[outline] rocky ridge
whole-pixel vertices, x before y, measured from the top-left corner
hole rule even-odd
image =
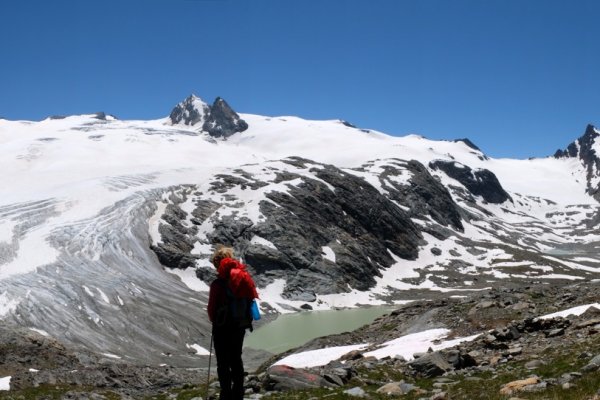
[[[564,227],[559,215],[547,215],[547,220],[531,219],[531,224],[509,222],[513,215],[523,216],[523,208],[546,207],[543,200],[507,194],[494,174],[485,169],[475,170],[452,162],[436,161],[426,166],[415,160],[388,159],[371,161],[357,168],[345,169],[296,157],[258,165],[247,165],[216,176],[206,184],[176,188],[163,201],[166,206],[159,225],[160,240],[151,247],[163,265],[173,269],[196,267],[196,276],[208,284],[214,276],[209,261],[211,247],[220,243],[233,246],[238,254],[251,268],[259,287],[265,287],[279,279],[286,280],[282,295],[285,299],[304,303],[302,308],[313,308],[321,295],[373,289],[386,271],[400,260],[415,260],[420,252],[429,252],[435,256],[432,262],[401,280],[416,290],[428,280],[439,286],[460,291],[497,285],[500,276],[510,276],[513,282],[544,276],[547,271],[590,278],[593,274],[593,263],[581,269],[573,269],[570,254],[547,256],[536,248],[546,241],[549,248],[557,245],[546,238]],[[581,212],[586,214],[579,228],[572,226],[568,230],[582,236],[592,233],[594,224],[586,218],[594,215],[592,206],[581,206]],[[384,300],[412,299],[415,295],[390,287]],[[466,224],[486,232],[480,239],[464,234]],[[571,249],[569,253],[587,252],[593,243],[579,245],[582,249]],[[444,242],[454,242],[454,248],[443,251]],[[498,208],[508,217],[496,216]]]

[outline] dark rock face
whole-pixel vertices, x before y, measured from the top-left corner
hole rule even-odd
[[[236,133],[245,131],[248,128],[248,124],[243,120],[239,116],[222,98],[218,97],[214,102],[211,108],[207,118],[203,125],[202,129],[214,137],[221,137],[226,138]]]
[[[254,228],[256,234],[272,242],[281,253],[285,254],[284,265],[291,265],[297,271],[288,282],[288,287],[293,293],[295,288],[313,288],[316,293],[333,293],[347,291],[347,285],[363,291],[374,285],[376,276],[380,276],[379,269],[391,266],[394,262],[387,249],[402,258],[413,259],[417,257],[417,247],[420,237],[419,231],[405,213],[365,181],[331,166],[311,170],[321,181],[302,177],[302,184],[291,186],[287,193],[271,192],[266,196],[270,201],[263,201],[259,208],[268,219]],[[324,246],[330,247],[336,254],[335,263],[323,257],[321,253]],[[333,192],[322,180],[334,187]]]
[[[226,138],[236,133],[245,131],[249,125],[228,105],[226,101],[219,97],[215,100],[212,107],[205,103],[198,97],[191,95],[173,109],[170,115],[171,123],[176,124],[182,123],[190,126],[201,125],[203,131],[208,132],[212,137],[221,138]]]
[[[210,113],[210,108],[207,104],[203,103],[201,99],[193,95],[191,95],[176,106],[172,111],[170,115],[171,122],[174,124],[182,123],[186,125],[194,125],[205,120],[205,116]]]
[[[161,263],[169,268],[182,269],[195,266],[196,261],[198,257],[190,253],[194,246],[192,237],[195,232],[195,228],[192,229],[184,227],[181,223],[187,216],[187,214],[176,205],[169,203],[162,218],[167,224],[160,224],[159,229],[162,238],[162,242],[152,248]]]
[[[587,179],[588,185],[587,192],[597,200],[600,200],[600,186],[591,186],[592,179],[597,176],[597,173],[600,169],[600,155],[592,148],[600,135],[596,130],[594,126],[590,124],[586,128],[585,132],[581,137],[571,144],[564,150],[557,150],[553,157],[558,158],[564,158],[569,157],[573,158],[578,157],[587,171]]]
[[[265,286],[275,279],[284,279],[286,283],[283,294],[284,298],[306,302],[316,301],[316,295],[346,292],[351,288],[366,290],[374,286],[381,270],[397,263],[391,253],[400,258],[413,259],[417,257],[421,234],[406,212],[362,178],[329,165],[324,165],[298,158],[283,160],[291,168],[269,168],[272,174],[269,182],[259,181],[246,171],[236,170],[230,175],[219,175],[208,185],[208,193],[194,192],[193,202],[197,207],[192,211],[191,228],[182,223],[189,216],[176,205],[167,207],[158,230],[163,239],[153,249],[163,264],[173,268],[191,267],[200,256],[191,254],[195,242],[199,240],[204,245],[224,244],[234,247],[236,252],[249,266],[258,285]],[[257,222],[239,214],[247,205],[233,194],[242,190],[265,190],[264,197],[257,204],[262,218]],[[196,236],[198,226],[209,221],[212,229],[200,238]],[[205,281],[210,278],[210,270],[196,274]],[[230,210],[226,213],[219,209],[225,205]],[[256,237],[261,238],[263,242],[252,240]],[[300,168],[303,174],[295,173]]]
[[[457,180],[469,190],[473,195],[480,196],[489,203],[500,204],[508,200],[512,200],[508,194],[502,187],[496,176],[491,171],[484,169],[472,170],[470,167],[456,162],[439,160],[429,163],[430,168],[442,171],[452,178]]]
[[[383,188],[390,193],[390,199],[402,204],[407,205],[410,209],[410,216],[415,218],[424,219],[430,217],[441,225],[449,226],[458,231],[464,231],[458,207],[454,202],[448,190],[436,179],[430,173],[422,164],[414,160],[407,162],[398,160],[395,166],[391,165],[385,166],[380,178]],[[400,175],[402,170],[408,170],[412,175],[409,185],[402,185],[389,178]],[[428,232],[437,237],[444,236],[433,232]]]

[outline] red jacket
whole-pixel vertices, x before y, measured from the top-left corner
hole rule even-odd
[[[225,287],[219,280],[227,282],[230,289],[236,297],[244,297],[253,299],[258,297],[254,283],[245,269],[245,265],[234,259],[230,258],[226,258],[221,261],[217,270],[217,274],[218,278],[211,283],[207,310],[210,321],[214,322],[216,311],[222,305],[227,303],[227,291]]]

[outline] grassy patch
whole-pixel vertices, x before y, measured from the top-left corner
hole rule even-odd
[[[0,400],[32,400],[36,399],[53,400],[61,400],[65,394],[69,392],[88,393],[97,393],[103,395],[109,400],[119,400],[122,398],[119,394],[104,390],[95,389],[88,387],[84,387],[64,385],[41,385],[34,388],[29,388],[21,390],[4,392],[0,392]]]

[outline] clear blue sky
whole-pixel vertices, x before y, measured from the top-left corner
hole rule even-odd
[[[0,5],[0,118],[38,120],[54,114],[77,114],[104,111],[123,119],[148,119],[166,116],[175,104],[193,92],[211,103],[217,95],[226,99],[236,111],[266,115],[296,115],[309,119],[345,119],[356,125],[396,135],[415,133],[434,139],[469,138],[492,157],[549,156],[581,135],[587,123],[600,124],[600,1],[590,0],[207,0],[1,0]]]

